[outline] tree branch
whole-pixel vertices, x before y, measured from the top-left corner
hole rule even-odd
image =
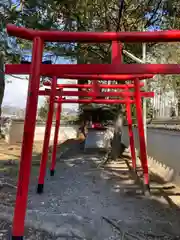
[[[152,20],[155,16],[157,13],[158,9],[159,9],[162,2],[162,0],[159,0],[159,1],[154,11],[153,12],[153,13],[150,18],[146,23],[144,27],[144,28],[148,28],[146,27],[150,26]]]
[[[120,2],[119,8],[118,21],[116,31],[117,33],[121,28],[120,26],[122,15],[124,4],[124,0],[119,0]]]

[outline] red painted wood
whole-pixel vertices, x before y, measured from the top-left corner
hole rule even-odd
[[[40,38],[35,38],[33,45],[32,62],[30,71],[31,73],[29,81],[29,84],[27,100],[26,110],[24,126],[24,131],[23,135],[20,164],[18,182],[17,186],[17,190],[16,201],[14,211],[13,228],[12,233],[13,237],[22,237],[24,234],[24,225],[26,210],[28,194],[29,181],[30,177],[31,170],[32,154],[34,135],[36,120],[36,116],[38,100],[38,94],[40,82],[40,64],[42,60],[43,43]]]
[[[55,42],[59,41],[62,42],[96,42],[94,43],[103,42],[119,41],[124,42],[175,42],[180,41],[180,30],[162,31],[139,32],[72,32],[52,31],[54,30],[48,31],[44,31],[29,29],[22,27],[18,27],[12,24],[8,24],[7,27],[7,31],[9,35],[21,38],[23,39],[32,40],[37,36],[41,37],[44,41]]]

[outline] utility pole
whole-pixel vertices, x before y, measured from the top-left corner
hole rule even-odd
[[[142,59],[139,59],[139,58],[135,56],[131,53],[125,50],[123,50],[123,54],[124,54],[136,62],[142,64],[146,63],[146,43],[143,43],[142,48]],[[143,100],[143,118],[144,126],[145,142],[147,139],[147,128],[146,123],[147,109],[146,104],[147,102],[145,97]],[[146,80],[144,80],[144,87],[145,91],[147,91],[147,87]]]

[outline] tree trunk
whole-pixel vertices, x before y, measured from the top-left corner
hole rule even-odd
[[[122,133],[123,119],[122,113],[119,113],[116,118],[115,120],[114,127],[114,135],[112,141],[112,159],[116,161],[119,156],[120,158],[123,152],[121,140]]]
[[[4,95],[5,85],[5,81],[4,66],[4,59],[3,54],[0,53],[0,138],[2,134],[1,127],[1,121],[2,123],[1,119],[2,107],[2,103]]]
[[[178,111],[178,118],[180,115],[180,97],[179,93],[177,97],[178,103],[177,101]]]

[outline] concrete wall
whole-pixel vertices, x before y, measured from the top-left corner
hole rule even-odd
[[[180,131],[173,131],[162,129],[157,129],[149,128],[147,131],[147,148],[148,156],[160,166],[168,170],[167,171],[166,175],[170,171],[173,176],[170,176],[176,179],[180,184]],[[124,127],[123,132],[123,138],[122,136],[123,142],[127,145],[129,145],[128,132],[128,131],[127,127]],[[136,147],[139,151],[139,144],[138,137],[137,128],[134,128],[135,144]]]
[[[22,138],[24,127],[24,122],[19,120],[13,120],[9,128],[9,130],[7,134],[6,135],[6,142],[10,144],[18,144],[22,142]],[[68,139],[76,138],[77,136],[78,126],[74,125],[68,125],[62,124],[59,131],[59,136],[58,140],[60,141],[64,141]],[[42,124],[38,123],[37,122],[35,132],[34,141],[43,141],[45,132],[45,124],[41,123]],[[52,142],[54,137],[55,126],[54,124],[52,125],[50,141]]]
[[[62,125],[61,126],[59,132],[59,141],[64,141],[68,139],[72,139],[77,137],[78,126]],[[42,141],[44,138],[45,130],[45,126],[36,126],[35,135],[35,141]],[[54,138],[55,126],[52,126],[51,130],[51,134],[50,141],[53,141]]]
[[[149,163],[154,167],[157,172],[159,169],[163,169],[163,174],[169,179],[173,178],[180,183],[180,131],[173,131],[162,129],[148,128],[147,133],[147,148],[149,159]],[[14,144],[21,143],[22,139],[23,129],[23,125],[24,125],[23,121],[16,121],[18,120],[12,122],[9,130],[9,134],[6,135],[6,141],[10,144]],[[59,135],[59,141],[65,141],[68,139],[77,138],[78,126],[76,125],[69,125],[61,124]],[[43,124],[37,124],[35,132],[35,141],[41,141],[44,139],[45,125]],[[94,146],[94,144],[99,146],[99,144],[103,142],[104,138],[103,134],[101,134],[95,137],[97,138],[91,138],[87,145]],[[125,144],[129,145],[128,131],[127,127],[124,127],[122,139]],[[138,139],[137,128],[134,128],[135,144],[136,147],[139,151],[139,143]],[[54,124],[52,128],[50,141],[53,142],[54,132]]]

